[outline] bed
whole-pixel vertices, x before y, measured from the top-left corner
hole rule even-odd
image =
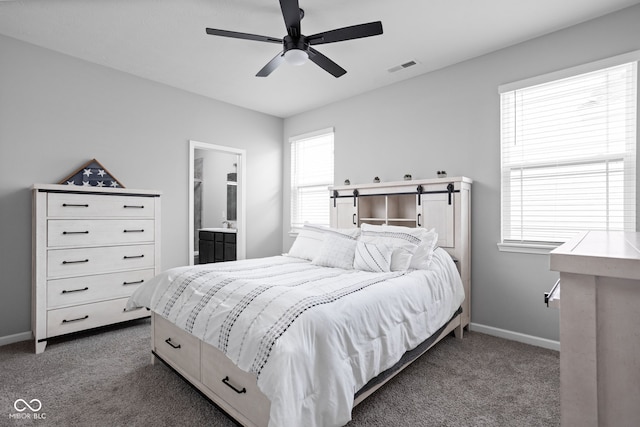
[[[459,338],[468,322],[469,287],[461,278],[460,261],[451,252],[437,246],[438,232],[434,229],[362,224],[358,229],[343,229],[305,226],[288,254],[264,258],[172,268],[139,287],[129,301],[128,308],[147,307],[152,311],[152,349],[154,357],[162,360],[242,425],[279,427],[292,426],[342,426],[350,420],[352,408],[453,330]]]

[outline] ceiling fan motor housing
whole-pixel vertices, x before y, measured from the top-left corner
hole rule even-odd
[[[304,36],[300,37],[294,38],[288,35],[283,38],[283,47],[284,53],[292,49],[296,49],[304,51],[308,51],[309,45]]]

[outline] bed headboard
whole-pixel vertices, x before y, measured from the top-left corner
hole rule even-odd
[[[337,186],[330,187],[330,210],[331,226],[337,228],[357,228],[363,223],[380,225],[384,224],[411,227],[435,228],[439,237],[437,245],[445,250],[454,258],[462,279],[466,295],[470,297],[471,287],[471,256],[470,252],[471,220],[471,188],[472,180],[466,177],[456,177],[419,180]],[[467,296],[463,308],[462,325],[467,325],[470,321],[470,298]]]

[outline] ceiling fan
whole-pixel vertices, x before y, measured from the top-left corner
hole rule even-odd
[[[255,76],[265,77],[271,74],[282,62],[286,61],[295,65],[302,65],[308,58],[317,65],[337,78],[345,74],[346,70],[324,55],[316,50],[311,46],[355,39],[383,34],[382,24],[380,21],[340,28],[307,36],[301,34],[300,24],[305,12],[299,6],[298,0],[279,0],[287,31],[287,35],[282,39],[271,37],[217,29],[206,28],[207,34],[211,35],[282,44],[284,49],[263,67]]]

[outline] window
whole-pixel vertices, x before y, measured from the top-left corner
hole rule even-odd
[[[291,138],[291,229],[302,227],[305,222],[328,226],[330,222],[329,199],[328,187],[333,185],[334,167],[334,132],[332,128]]]
[[[541,78],[543,82],[521,82],[501,87],[502,241],[501,250],[511,250],[515,247],[554,247],[585,230],[618,230],[635,231],[636,135],[637,60],[623,64],[589,69],[570,70]]]

